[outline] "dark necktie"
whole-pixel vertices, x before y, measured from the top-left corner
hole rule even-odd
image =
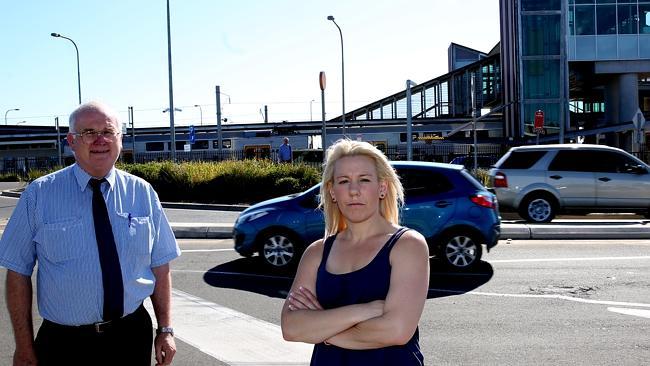
[[[104,292],[103,319],[106,321],[121,318],[123,313],[123,301],[124,295],[121,270],[118,254],[106,205],[101,190],[101,184],[107,180],[90,179],[90,184],[93,190],[93,197],[92,204],[94,225],[102,274],[102,279]]]

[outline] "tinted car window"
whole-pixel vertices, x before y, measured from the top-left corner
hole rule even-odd
[[[405,193],[405,196],[410,198],[427,195],[437,194],[453,190],[453,186],[448,177],[441,173],[433,171],[428,171],[413,169],[411,170],[398,170],[398,174],[401,178]]]
[[[546,151],[512,151],[507,159],[503,162],[499,168],[506,169],[527,169],[534,165],[540,158],[546,154]]]
[[[565,171],[588,172],[599,171],[601,163],[595,155],[596,151],[580,150],[559,150],[553,160],[550,164],[548,170],[555,171]]]
[[[630,172],[632,167],[640,165],[639,163],[629,157],[622,154],[616,152],[602,151],[596,151],[594,155],[594,160],[598,162],[598,172],[617,173],[626,173]]]

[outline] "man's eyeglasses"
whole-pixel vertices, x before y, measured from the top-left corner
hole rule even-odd
[[[71,133],[75,136],[80,136],[83,142],[87,144],[91,144],[95,142],[100,136],[106,140],[113,143],[121,132],[117,131],[106,130],[102,131],[91,130],[87,130],[79,133]]]

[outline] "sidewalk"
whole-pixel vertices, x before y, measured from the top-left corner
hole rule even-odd
[[[516,239],[522,240],[534,239],[650,239],[650,220],[634,218],[619,219],[619,217],[631,217],[620,215],[603,215],[596,219],[582,217],[567,219],[557,219],[548,224],[529,224],[519,220],[514,220],[515,216],[506,213],[501,224],[501,240]],[[177,239],[227,239],[232,238],[233,223],[204,223],[170,222]],[[238,211],[244,210],[247,206],[241,205],[200,204],[192,203],[172,203],[162,202],[163,207],[176,209],[197,210]],[[0,196],[13,197],[19,197],[24,184],[18,183],[0,183]],[[6,220],[0,219],[0,232],[5,228]]]

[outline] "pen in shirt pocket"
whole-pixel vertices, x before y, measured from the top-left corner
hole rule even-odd
[[[128,213],[128,222],[127,227],[129,228],[131,227],[132,215],[131,213]]]

